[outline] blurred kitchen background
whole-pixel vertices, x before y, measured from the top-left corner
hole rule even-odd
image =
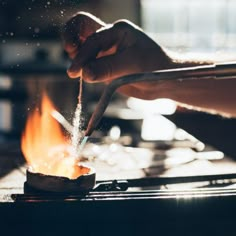
[[[70,63],[63,50],[60,35],[61,27],[70,17],[78,11],[87,11],[109,23],[122,18],[128,19],[142,27],[149,35],[162,45],[178,53],[197,54],[208,54],[215,58],[227,55],[232,58],[236,53],[236,33],[235,20],[236,1],[232,0],[123,0],[116,1],[104,0],[1,0],[0,5],[0,135],[1,141],[10,140],[18,140],[24,127],[27,114],[34,106],[41,95],[43,88],[48,90],[53,101],[64,116],[71,122],[76,104],[79,86],[77,80],[69,80],[66,74],[66,69]],[[213,146],[217,149],[221,150],[232,157],[236,157],[235,141],[236,133],[236,120],[192,111],[177,107],[172,101],[166,99],[147,102],[121,96],[116,94],[106,112],[98,131],[95,135],[100,136],[105,136],[116,127],[122,136],[128,135],[132,137],[132,142],[140,141],[171,140],[176,138],[176,126],[182,128],[202,141]],[[101,94],[103,87],[84,84],[84,110],[85,124]]]

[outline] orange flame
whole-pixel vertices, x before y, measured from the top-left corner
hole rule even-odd
[[[78,159],[74,158],[72,154],[72,148],[69,139],[65,137],[61,129],[60,125],[51,115],[55,108],[54,106],[46,94],[43,94],[41,108],[36,108],[29,116],[27,120],[25,129],[22,136],[21,143],[21,148],[24,156],[28,164],[32,168],[34,172],[41,173],[46,175],[63,176],[72,179],[78,178],[81,175],[85,174],[90,170],[87,168],[79,165]]]

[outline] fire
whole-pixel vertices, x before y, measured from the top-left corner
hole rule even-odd
[[[52,117],[52,112],[55,111],[55,107],[46,94],[43,94],[42,99],[41,106],[35,109],[29,116],[26,123],[25,129],[22,136],[21,143],[21,148],[24,156],[28,164],[34,172],[41,173],[46,175],[63,176],[72,179],[78,178],[81,175],[85,174],[89,172],[89,168],[84,167],[79,165],[78,159],[72,155],[72,147],[70,143],[70,139],[64,134],[59,123]]]

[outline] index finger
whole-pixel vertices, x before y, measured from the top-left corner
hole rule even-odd
[[[89,36],[95,32],[100,28],[106,25],[105,23],[96,17],[89,13],[85,12],[79,12],[73,16],[65,25],[62,32],[63,46],[66,52],[70,54],[75,52],[87,38]]]
[[[81,47],[67,72],[70,77],[73,78],[80,76],[81,71],[82,67],[90,61],[94,60],[98,55],[102,51],[104,56],[105,52],[111,51],[113,53],[117,50],[113,49],[116,47],[116,43],[119,39],[119,37],[113,27],[110,28],[101,30],[97,33],[93,34],[90,36],[88,38]],[[111,49],[113,50],[108,50]]]

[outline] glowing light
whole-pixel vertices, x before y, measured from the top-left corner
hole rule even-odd
[[[141,133],[141,137],[145,140],[173,140],[176,129],[176,128],[175,124],[170,121],[166,118],[161,115],[153,115],[145,118],[143,121]]]
[[[117,126],[113,126],[110,131],[109,134],[111,139],[114,141],[118,140],[120,138],[121,132],[120,128]]]
[[[177,106],[175,102],[169,99],[163,98],[150,101],[143,100],[135,98],[129,98],[127,101],[127,106],[132,109],[136,110],[141,111],[146,114],[155,113],[166,115],[170,115],[175,113]]]

